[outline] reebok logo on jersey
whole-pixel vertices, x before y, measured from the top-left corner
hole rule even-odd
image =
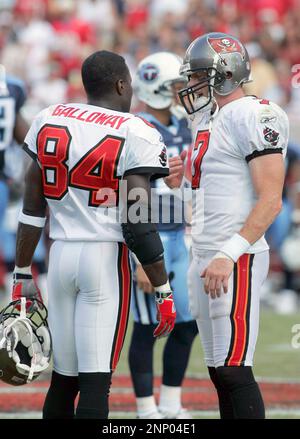
[[[275,146],[278,144],[279,138],[279,133],[266,126],[265,127],[263,131],[264,137],[265,140],[273,146]]]
[[[262,116],[260,120],[261,123],[276,122],[277,118],[276,116],[269,116],[265,115],[267,116]]]

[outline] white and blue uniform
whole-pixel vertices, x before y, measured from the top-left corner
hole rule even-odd
[[[24,103],[26,99],[26,95],[24,86],[23,82],[15,78],[11,77],[6,77],[6,83],[7,91],[4,95],[0,93],[0,172],[3,172],[4,166],[4,153],[6,149],[10,146],[13,140],[13,133],[15,125],[16,116],[20,110]]]
[[[188,251],[184,242],[185,225],[182,200],[174,196],[162,179],[152,182],[152,187],[155,188],[155,194],[160,199],[153,203],[153,191],[152,194],[152,217],[157,218],[157,226],[164,248],[164,255],[166,268],[169,275],[171,286],[174,292],[174,298],[177,314],[176,323],[185,322],[193,320],[189,310],[187,287],[187,274],[189,263]],[[146,113],[140,113],[141,117],[151,123],[160,132],[167,147],[168,157],[179,155],[184,150],[188,149],[191,143],[191,135],[186,118],[178,118],[174,115],[171,116],[171,124],[168,126],[162,125],[153,115]],[[137,288],[136,282],[133,282],[133,286],[132,309],[135,322],[146,324],[157,324],[156,307],[153,295],[144,292]],[[162,215],[163,206],[168,206],[168,202],[171,210],[167,209],[167,216]]]

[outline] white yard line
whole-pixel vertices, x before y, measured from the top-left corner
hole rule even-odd
[[[29,387],[26,386],[22,387],[22,389],[18,387],[7,387],[1,388],[0,386],[0,394],[30,394],[35,393],[33,394],[40,393],[45,393],[48,391],[48,387]]]
[[[33,411],[31,412],[18,412],[10,413],[0,412],[0,419],[42,419],[42,413],[37,411]],[[266,411],[266,418],[277,416],[276,415],[289,417],[288,416],[300,417],[300,407],[293,409],[279,409],[281,408],[271,409]],[[202,411],[191,411],[191,412],[195,419],[202,418],[219,418],[219,415],[218,411],[208,410],[204,410]],[[125,411],[110,411],[110,419],[135,419],[135,412]],[[193,422],[190,419],[189,422]]]

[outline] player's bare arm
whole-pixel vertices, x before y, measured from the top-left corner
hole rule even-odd
[[[40,293],[32,278],[31,266],[33,255],[40,238],[45,221],[46,203],[43,193],[41,171],[37,163],[32,161],[27,171],[25,179],[25,190],[23,207],[18,228],[16,242],[16,264],[14,272],[14,284],[12,298],[16,300],[23,296],[30,298],[36,298],[42,301]]]
[[[253,184],[258,200],[246,221],[245,226],[240,230],[240,235],[246,239],[251,244],[255,243],[267,230],[281,210],[282,202],[282,193],[285,173],[283,157],[282,154],[271,154],[258,157],[250,161],[249,164]]]
[[[17,142],[19,145],[23,144],[25,137],[29,129],[29,125],[28,124],[24,118],[19,112],[16,116],[14,131],[14,138]]]
[[[288,194],[293,203],[295,207],[293,214],[293,222],[296,224],[300,224],[300,187],[298,183],[300,180],[300,159],[298,159],[291,163],[289,171],[289,183],[287,187]]]
[[[142,290],[144,293],[148,293],[150,294],[154,292],[154,289],[151,283],[142,266],[139,262],[136,266],[135,275],[138,288]]]
[[[250,171],[254,189],[258,200],[249,215],[243,227],[239,233],[240,239],[252,245],[263,235],[279,213],[281,209],[284,178],[284,163],[282,154],[270,154],[257,157],[249,162]],[[228,280],[232,272],[234,265],[234,261],[229,257],[216,254],[217,258],[213,259],[206,269],[202,274],[205,279],[204,284],[206,293],[211,295],[212,298],[220,297],[223,288],[225,294],[228,290]]]

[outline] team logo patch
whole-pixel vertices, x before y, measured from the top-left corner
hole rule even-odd
[[[147,82],[152,82],[156,80],[158,76],[159,72],[159,70],[157,66],[153,64],[145,64],[143,65],[142,65],[140,70],[139,73],[140,79]]]
[[[245,54],[245,51],[242,45],[237,41],[232,38],[228,37],[229,38],[209,38],[208,41],[213,50],[220,55],[228,53],[240,53],[244,58]]]
[[[265,127],[263,131],[264,137],[265,140],[273,146],[275,146],[278,144],[279,138],[279,133],[266,126]]]
[[[163,147],[163,148],[160,154],[159,155],[159,160],[162,166],[165,167],[167,163],[167,152],[166,147]]]

